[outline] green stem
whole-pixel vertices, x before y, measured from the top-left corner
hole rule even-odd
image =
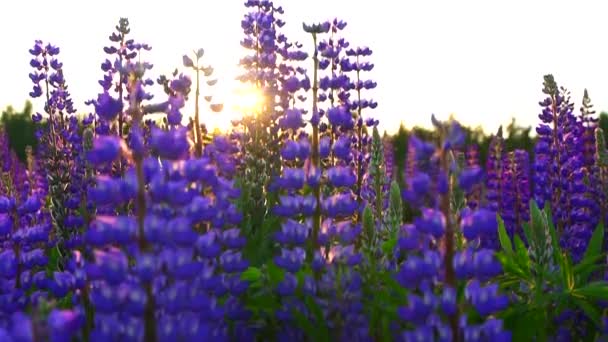
[[[363,122],[357,129],[357,148],[358,154],[356,162],[357,168],[357,187],[356,191],[357,197],[358,208],[360,208],[362,204],[363,167],[361,157],[363,153],[362,136],[363,138]],[[357,93],[358,99],[357,116],[357,120],[362,120],[361,95],[361,91],[358,86]],[[361,71],[357,70],[357,86],[359,85],[360,79],[360,72]],[[359,212],[357,215],[357,221],[361,223],[361,215]],[[357,65],[359,65],[359,58],[357,55]],[[378,196],[379,192],[375,195]]]
[[[197,59],[196,74],[196,81],[195,104],[195,115],[194,120],[196,139],[196,156],[201,158],[202,154],[202,149],[203,145],[202,138],[200,123],[199,110],[200,86],[200,71]]]
[[[440,208],[444,216],[446,224],[445,237],[444,235],[445,249],[444,263],[445,267],[445,276],[446,284],[453,289],[457,291],[457,285],[453,263],[454,249],[454,233],[455,228],[452,219],[450,203],[450,199],[452,194],[452,189],[450,185],[448,187],[447,193],[441,196]],[[459,313],[458,309],[454,314],[449,316],[450,325],[454,342],[460,342],[461,340],[459,325]],[[449,167],[448,156],[445,150],[441,149],[440,164],[441,172],[448,173]]]
[[[134,154],[134,161],[138,186],[136,200],[136,214],[139,238],[139,248],[142,253],[147,253],[151,251],[151,247],[145,239],[144,223],[146,211],[145,184],[145,180],[143,166],[143,156],[138,153]],[[157,341],[156,328],[155,305],[155,300],[151,282],[148,281],[144,283],[144,288],[146,292],[147,299],[144,311],[144,341],[149,342],[153,342]],[[133,120],[133,131],[136,132],[140,130],[142,116],[142,112],[140,107],[136,100],[134,95],[131,95],[131,109]],[[136,90],[134,88],[131,93],[134,94]],[[131,86],[135,87],[135,80]]]

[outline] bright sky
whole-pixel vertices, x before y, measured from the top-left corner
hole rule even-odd
[[[290,38],[303,42],[310,49],[310,38],[301,31],[302,22],[318,22],[338,16],[349,23],[344,33],[353,46],[368,45],[374,50],[373,61],[377,68],[370,74],[378,83],[373,96],[380,103],[375,112],[385,130],[394,132],[402,120],[408,126],[430,124],[431,113],[446,119],[451,112],[465,125],[482,125],[486,131],[494,130],[501,124],[507,124],[513,116],[522,124],[536,124],[543,74],[553,73],[558,83],[572,90],[578,108],[583,90],[586,86],[597,110],[608,110],[608,60],[606,40],[606,12],[602,1],[584,0],[570,1],[520,0],[500,1],[444,0],[406,1],[384,0],[369,1],[357,0],[277,0],[285,9],[285,32]],[[153,47],[148,57],[155,65],[155,75],[168,72],[181,64],[181,55],[199,47],[204,47],[208,59],[216,70],[228,110],[236,100],[230,95],[241,52],[239,42],[243,36],[239,25],[245,10],[241,0],[156,1],[116,0],[91,1],[31,0],[5,3],[0,10],[0,45],[3,51],[0,67],[0,106],[12,105],[21,108],[31,88],[28,50],[37,38],[59,46],[67,80],[79,111],[89,111],[82,102],[97,95],[101,87],[96,83],[102,74],[99,65],[105,58],[102,49],[120,17],[129,17],[132,28],[132,37]],[[220,114],[204,114],[213,126],[225,127],[233,116],[227,111]]]

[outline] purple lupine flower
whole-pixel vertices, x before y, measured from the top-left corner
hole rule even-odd
[[[539,117],[542,122],[537,128],[539,140],[535,148],[535,161],[534,196],[540,205],[547,203],[551,205],[554,223],[560,239],[560,244],[572,253],[573,258],[576,262],[582,257],[597,221],[592,214],[597,207],[596,202],[591,199],[592,193],[585,181],[589,174],[591,169],[585,165],[585,146],[583,121],[578,119],[573,113],[573,105],[570,101],[569,93],[563,88],[558,89],[552,75],[546,75],[543,92],[549,96],[539,104],[544,108]]]
[[[106,92],[104,92],[98,96],[97,100],[95,104],[95,108],[97,115],[98,115],[105,120],[110,121],[114,120],[123,109],[123,102],[114,98]]]
[[[404,225],[400,231],[395,256],[397,272],[395,278],[408,292],[409,297],[406,305],[399,307],[398,313],[402,322],[407,323],[409,329],[405,331],[395,328],[393,334],[407,339],[420,338],[436,339],[435,331],[442,340],[450,341],[455,334],[462,336],[502,336],[503,328],[485,317],[505,309],[508,304],[507,296],[497,293],[498,286],[488,281],[503,271],[493,249],[485,247],[497,241],[497,215],[494,209],[484,207],[473,209],[467,207],[456,213],[452,212],[450,193],[453,187],[460,185],[467,194],[483,179],[479,175],[481,171],[475,163],[470,163],[461,170],[447,163],[446,151],[457,147],[462,141],[458,125],[443,123],[435,120],[434,124],[438,129],[443,140],[435,152],[434,147],[414,137],[409,144],[408,164],[410,178],[404,196],[413,206],[421,209],[421,216],[416,218],[413,224]],[[460,311],[463,305],[469,305],[480,314],[482,323],[471,324]],[[460,302],[455,292],[461,281],[469,281],[465,298],[467,302]],[[460,250],[455,249],[452,230],[461,228],[464,247]],[[457,173],[458,179],[451,186],[446,179],[450,173]],[[458,228],[453,221],[454,214],[462,219]],[[431,189],[437,189],[442,196],[436,199]],[[438,205],[424,206],[424,202]],[[488,335],[483,335],[487,326]]]
[[[504,181],[503,177],[504,167],[504,140],[502,134],[502,127],[500,127],[496,135],[493,136],[489,146],[488,158],[486,164],[486,206],[490,209],[496,212],[502,212],[503,208],[503,201]]]
[[[503,210],[500,214],[505,223],[506,229],[511,237],[515,234],[524,237],[521,231],[522,223],[529,221],[529,203],[531,199],[530,168],[529,156],[527,152],[523,150],[517,150],[509,153],[503,174],[504,184],[504,205]]]

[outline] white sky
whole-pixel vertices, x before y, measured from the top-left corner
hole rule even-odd
[[[572,90],[578,109],[583,90],[586,86],[597,110],[608,110],[607,12],[601,1],[582,0],[572,1],[514,0],[507,1],[437,0],[413,1],[383,0],[277,0],[285,9],[285,32],[291,39],[300,40],[310,48],[310,38],[301,31],[301,22],[317,22],[336,17],[347,20],[346,37],[354,46],[367,45],[374,49],[373,61],[377,68],[369,75],[379,82],[373,97],[380,103],[375,113],[383,128],[392,133],[402,120],[407,126],[430,124],[430,116],[433,112],[440,118],[447,118],[451,112],[465,125],[481,125],[488,131],[508,123],[513,115],[521,124],[536,124],[543,74],[553,73],[558,83]],[[114,0],[92,1],[30,0],[5,2],[0,5],[0,45],[3,51],[0,61],[0,108],[10,105],[21,108],[31,88],[28,50],[37,38],[59,46],[67,80],[79,111],[89,111],[82,102],[95,97],[101,88],[96,82],[102,75],[99,65],[105,58],[101,49],[110,42],[106,39],[121,16],[130,18],[133,39],[151,44],[154,49],[147,55],[155,67],[155,76],[181,65],[181,55],[203,46],[224,90],[231,89],[241,53],[239,42],[243,37],[240,22],[245,10],[241,0],[158,1]],[[224,128],[231,117],[225,114],[210,114],[212,123]],[[230,95],[223,98],[230,105]]]

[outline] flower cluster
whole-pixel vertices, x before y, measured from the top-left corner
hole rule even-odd
[[[558,88],[552,76],[548,74],[545,78],[543,93],[547,94],[547,98],[541,102],[543,110],[539,117],[542,122],[536,129],[539,136],[539,141],[535,149],[535,169],[542,172],[535,172],[534,186],[534,195],[540,207],[549,202],[554,212],[554,221],[558,231],[561,235],[560,243],[571,252],[575,260],[580,260],[597,222],[598,215],[594,215],[598,207],[597,202],[593,199],[588,182],[591,169],[589,156],[595,153],[584,152],[592,147],[586,141],[587,134],[583,132],[588,129],[584,126],[585,120],[577,118],[573,113],[573,107],[568,92],[562,88]]]
[[[496,239],[497,221],[495,212],[484,208],[474,209],[466,208],[461,213],[460,229],[465,240],[463,249],[456,251],[455,242],[456,217],[449,203],[456,189],[446,182],[450,173],[457,170],[449,169],[451,151],[458,150],[463,142],[458,123],[445,123],[434,121],[442,138],[442,145],[433,153],[437,158],[437,187],[441,196],[434,206],[421,205],[421,217],[416,218],[413,224],[406,224],[401,229],[397,246],[398,271],[396,277],[400,284],[409,291],[406,305],[401,307],[398,312],[404,332],[398,329],[394,332],[403,340],[431,340],[448,341],[459,340],[472,341],[496,339],[509,341],[510,333],[503,330],[502,322],[492,315],[507,308],[508,302],[506,295],[498,293],[498,285],[491,282],[492,278],[501,273],[501,266],[492,249],[487,248],[480,242]],[[428,180],[424,188],[413,182],[411,190],[405,192],[405,196],[423,198],[429,195],[431,177],[414,163],[409,170],[419,178]],[[458,176],[458,182],[466,191],[481,181],[480,177],[469,181],[468,167]],[[412,148],[412,157],[431,152],[432,145],[418,141]],[[457,295],[460,281],[465,283],[464,298]],[[476,318],[468,319],[468,314]]]
[[[608,150],[586,91],[579,116],[575,114],[567,91],[546,75],[537,142],[533,151],[510,149],[501,129],[491,138],[487,160],[480,158],[480,147],[467,138],[465,129],[453,118],[443,123],[432,116],[434,142],[419,133],[408,136],[404,188],[400,187],[394,164],[401,146],[380,135],[378,121],[368,114],[378,105],[369,95],[378,85],[364,75],[373,69],[370,47],[353,47],[344,37],[346,22],[336,19],[302,27],[313,38],[310,50],[282,34],[284,9],[270,0],[245,0],[246,13],[241,23],[247,55],[239,61],[244,70],[239,80],[253,87],[263,99],[257,108],[250,108],[228,133],[208,133],[201,105],[201,82],[212,88],[218,81],[211,66],[205,65],[203,48],[182,57],[183,69],[152,80],[152,66],[142,54],[152,48],[131,38],[128,19],[120,19],[103,53],[101,89],[86,116],[76,116],[57,47],[37,41],[31,51],[32,98],[44,98],[43,112],[33,115],[41,147],[27,152],[28,161],[22,164],[12,151],[5,131],[0,131],[0,338],[9,341],[181,341],[202,340],[225,341],[348,341],[500,341],[592,338],[587,332],[605,330],[606,275],[602,247],[606,242],[603,227],[608,211]],[[161,86],[167,97],[157,102],[151,92],[154,85]],[[219,112],[224,106],[205,95],[208,110]],[[186,103],[196,101],[189,125]],[[530,336],[530,324],[547,327]]]

